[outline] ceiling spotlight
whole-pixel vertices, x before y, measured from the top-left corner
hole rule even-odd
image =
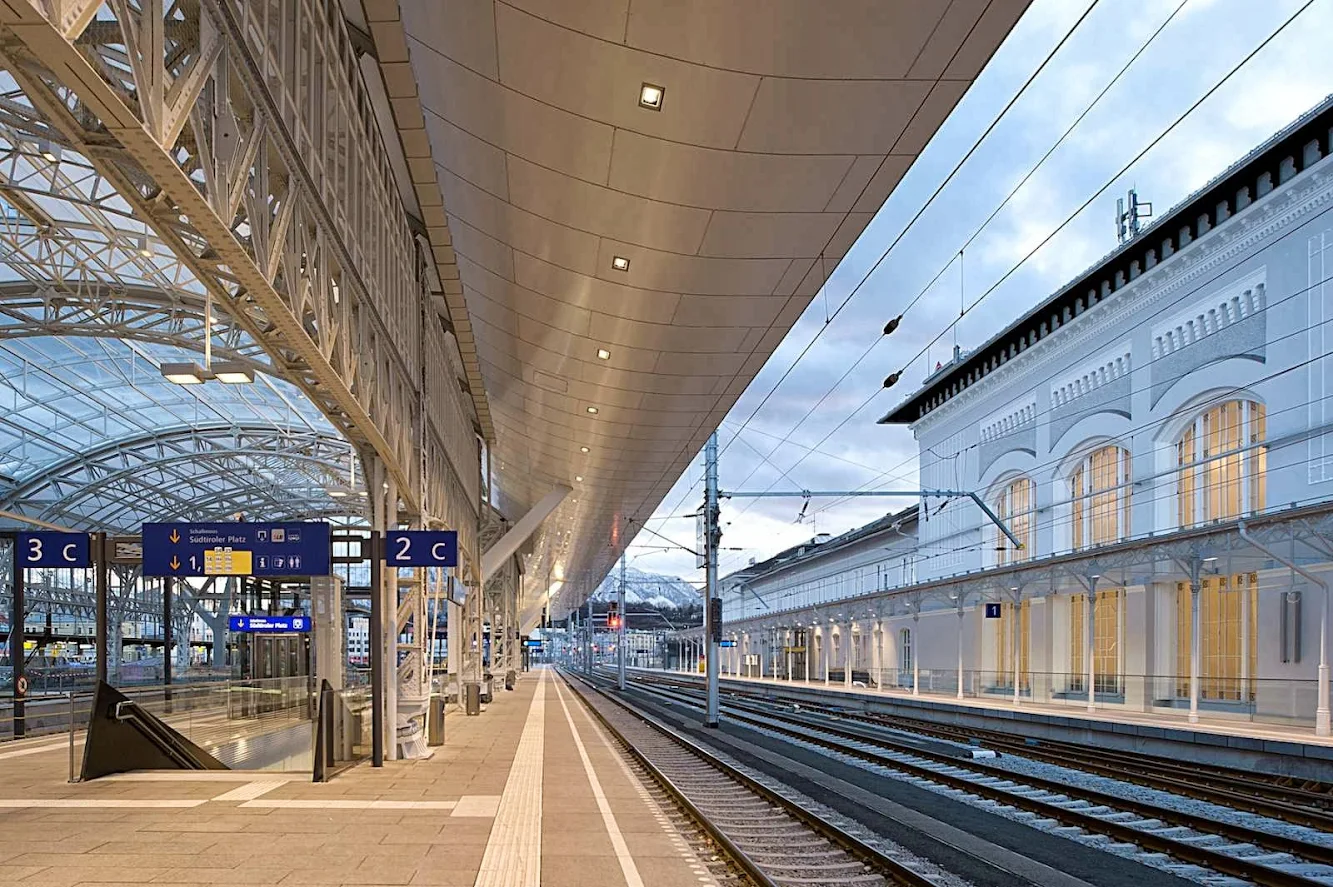
[[[645,82],[642,83],[639,101],[639,106],[651,110],[660,111],[661,109],[664,97],[664,87]]]
[[[598,359],[603,360],[609,360],[611,355],[608,349],[598,349],[596,354]]]
[[[346,490],[334,488],[336,489],[329,489],[326,491],[329,496],[333,498],[344,498],[349,494]]]
[[[141,257],[148,258],[153,257],[153,252],[149,246],[146,235],[140,235],[137,239],[136,250]]]
[[[199,365],[192,362],[164,362],[159,366],[162,377],[175,384],[186,385],[201,384],[206,380],[207,374]]]
[[[219,361],[213,364],[213,377],[224,384],[246,384],[254,382],[254,371],[238,361]]]
[[[586,446],[581,446],[580,448],[580,452],[586,454],[590,452],[590,448]]]
[[[580,476],[576,476],[575,480],[577,481],[575,482],[582,482],[584,477]]]
[[[38,144],[38,152],[42,158],[51,163],[59,162],[61,155],[61,147],[46,140],[41,140]]]
[[[599,412],[598,408],[594,406],[588,406],[586,409],[587,413],[595,415]]]
[[[629,259],[621,256],[614,256],[612,260],[612,267],[614,271],[627,272],[630,264]]]

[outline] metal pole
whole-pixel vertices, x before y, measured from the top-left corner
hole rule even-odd
[[[1085,635],[1086,633],[1085,651],[1086,661],[1085,665],[1087,684],[1087,708],[1089,712],[1095,711],[1095,615],[1097,589],[1099,577],[1092,575],[1089,579],[1089,591],[1086,608]]]
[[[706,530],[705,549],[706,573],[705,646],[706,708],[705,727],[717,727],[719,722],[718,644],[721,634],[721,600],[718,593],[718,546],[721,540],[719,516],[718,455],[717,433],[712,432],[705,447],[706,487],[705,511],[706,515]]]
[[[626,604],[626,579],[627,563],[624,551],[623,550],[620,562],[620,580],[617,598],[618,604],[618,617],[619,621],[617,643],[618,687],[622,691],[626,689],[626,661],[625,642]]]
[[[372,530],[369,539],[370,575],[370,608],[369,623],[372,711],[372,767],[382,767],[384,762],[384,723],[385,719],[383,678],[384,670],[384,646],[382,642],[383,610],[382,583],[381,536],[379,530]]]
[[[592,592],[588,592],[587,602],[587,621],[585,633],[585,648],[584,655],[586,672],[590,674],[594,669],[594,621]]]
[[[12,589],[9,639],[13,694],[12,735],[16,740],[26,735],[25,701],[27,681],[24,672],[25,643],[24,594],[25,569],[19,566],[19,555],[17,540],[11,543]]]
[[[174,581],[173,577],[164,577],[162,587],[163,652],[163,683],[166,688],[165,697],[167,711],[170,711],[171,693],[169,688],[172,682],[171,648],[173,644],[171,620],[172,600]]]
[[[100,683],[108,681],[108,608],[110,559],[109,545],[106,532],[98,532],[94,538],[94,550],[96,554],[95,577],[96,604],[95,611],[95,638],[96,680]]]
[[[1199,562],[1197,557],[1192,564],[1190,585],[1191,603],[1191,640],[1190,663],[1190,705],[1188,719],[1190,723],[1197,723],[1198,719],[1200,656],[1200,593]]]
[[[957,659],[957,698],[962,699],[964,695],[964,611],[962,597],[960,596],[957,610],[958,620]]]

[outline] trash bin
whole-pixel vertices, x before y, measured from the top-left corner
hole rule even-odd
[[[479,715],[481,702],[481,685],[476,682],[468,682],[464,685],[465,707],[466,714],[470,716]]]
[[[484,704],[490,704],[493,700],[493,674],[488,672],[484,673],[480,691],[480,701]]]
[[[510,691],[514,690],[516,679],[516,674],[515,670],[511,669],[506,672],[504,683],[505,690]]]
[[[440,746],[444,744],[445,738],[445,706],[446,701],[443,695],[435,694],[430,697],[427,715],[427,746]]]

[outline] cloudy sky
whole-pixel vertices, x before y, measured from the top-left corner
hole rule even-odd
[[[719,432],[722,489],[888,489],[916,484],[916,444],[907,428],[877,426],[874,421],[918,386],[937,361],[948,359],[954,343],[973,348],[1116,247],[1114,204],[1130,187],[1161,211],[1172,206],[1333,91],[1333,56],[1326,39],[1333,31],[1333,0],[1184,0],[1036,0],[951,116],[733,410]],[[766,499],[723,503],[724,547],[722,574],[823,532],[837,534],[916,501],[908,499],[815,500],[799,524],[800,500]],[[696,459],[648,525],[665,536],[694,546],[695,521],[674,517],[697,510],[702,494],[702,466]],[[655,549],[663,540],[641,532],[629,552],[635,566],[700,581],[693,554]],[[1069,38],[919,219],[913,217],[1066,34]],[[1301,8],[1299,16],[1178,125],[1173,123]],[[879,335],[884,323],[923,293],[892,338]],[[1085,110],[1089,112],[1013,196],[1005,199]],[[924,349],[892,391],[881,391],[883,376],[902,368]],[[1102,97],[1097,97],[1141,48],[1142,54]],[[1123,173],[1119,172],[1165,132],[1166,136]],[[982,301],[959,320],[960,301],[969,304]],[[1100,191],[1088,207],[1068,223],[1069,216]],[[847,301],[831,323],[825,319]]]

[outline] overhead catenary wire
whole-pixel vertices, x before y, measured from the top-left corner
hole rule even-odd
[[[1039,159],[1036,163],[1032,165],[1020,180],[1006,195],[982,223],[977,227],[960,248],[958,252],[937,272],[931,280],[899,313],[892,323],[900,323],[902,319],[910,310],[916,306],[926,293],[930,291],[939,280],[957,260],[960,264],[960,307],[959,318],[956,320],[930,343],[934,344],[951,328],[956,329],[956,325],[966,314],[969,309],[962,301],[964,295],[961,264],[965,251],[979,236],[1026,183],[1050,158],[1059,147],[1068,137],[1078,125],[1107,94],[1158,37],[1189,0],[1183,0],[1180,4],[1175,7],[1170,14],[1141,44],[1138,49],[1086,106],[1083,110]],[[856,370],[873,351],[886,339],[881,335],[875,337],[851,365],[824,393],[783,438],[783,442],[787,441],[823,404],[852,372]],[[880,259],[861,281],[862,284],[884,259],[901,238],[901,233],[898,239],[892,242]],[[1005,278],[1031,258],[1032,253],[1022,259],[1006,273]],[[1115,181],[1119,174],[1108,182],[1097,193],[1101,193]],[[741,484],[743,486],[754,475],[753,471]],[[776,451],[783,443],[779,443],[771,450],[770,454]],[[752,419],[763,405],[762,403],[749,418]],[[1166,130],[1169,132],[1178,122]],[[1098,195],[1094,195],[1088,202],[1089,203]],[[1073,30],[1066,34],[1066,39]],[[724,454],[727,449],[724,446]],[[864,405],[857,410],[864,408]],[[770,391],[770,396],[774,392]],[[1046,60],[1049,61],[1050,55]],[[1091,6],[1088,11],[1091,12]],[[903,233],[906,234],[906,228]]]
[[[745,429],[832,323],[893,250],[940,195],[1009,111],[1027,91],[1032,84],[1098,5],[1101,0],[1094,0],[1070,27],[973,143],[894,239],[883,251],[870,270],[866,272],[827,318],[824,323],[758,405],[741,424],[741,430]],[[693,485],[670,510],[676,512],[694,490]],[[735,435],[723,447],[721,456],[735,439]],[[823,283],[827,287],[827,277]]]
[[[783,374],[741,425],[743,430],[763,407],[845,307],[860,291],[864,285],[953,179],[1010,110],[1019,100],[1098,5],[1101,0],[1093,0],[1048,53],[977,139],[973,143],[898,234],[882,252],[879,257],[852,288]],[[724,455],[730,441],[718,456]]]
[[[967,307],[968,312],[973,310],[998,289],[998,287],[1089,206],[1093,200],[1108,188],[1180,124],[1209,97],[1215,93],[1313,4],[1315,0],[1307,0],[1209,89],[1146,146],[1113,177],[1084,202]],[[902,374],[949,331],[947,327],[916,352],[898,373]],[[883,389],[876,389],[850,414],[834,428],[835,433],[877,398]],[[821,446],[832,436],[832,431],[815,445]],[[792,469],[804,461],[804,457],[793,464]],[[910,463],[910,459],[900,463],[899,467]],[[829,503],[822,511],[837,503]],[[886,477],[887,471],[879,476]]]
[[[1237,259],[1216,270],[1211,276],[1183,292],[1171,302],[1156,309],[1156,313],[1145,317],[1125,330],[1126,334],[1147,324],[1158,322],[1158,315],[1175,308],[1194,297],[1198,291],[1211,285],[1236,268],[1242,260]],[[1075,353],[1070,360],[1053,369],[1038,379],[1032,381],[1029,387],[1035,391],[1043,388],[1055,379],[1068,373],[1083,362],[1085,356]],[[1263,314],[1294,299],[1305,295],[1314,287],[1329,281],[1328,277],[1275,299],[1267,298],[1264,305],[1257,310],[1255,314]],[[910,476],[896,473],[918,458],[912,456],[883,471],[864,483],[862,487],[886,481],[908,480]],[[1266,244],[1268,248],[1275,246],[1298,233],[1300,228],[1294,227]],[[1132,367],[1131,374],[1142,372],[1158,361],[1166,358],[1162,355]],[[961,448],[945,457],[935,454],[938,459],[953,458],[978,447],[978,442]],[[1048,414],[1055,407],[1048,405],[1034,412],[1034,419],[1038,419]],[[1308,332],[1308,326],[1282,337],[1278,341]],[[820,508],[824,511],[839,504],[836,500]],[[1189,372],[1170,377],[1169,381],[1175,381],[1184,376]],[[856,411],[857,413],[871,402],[869,398]]]

